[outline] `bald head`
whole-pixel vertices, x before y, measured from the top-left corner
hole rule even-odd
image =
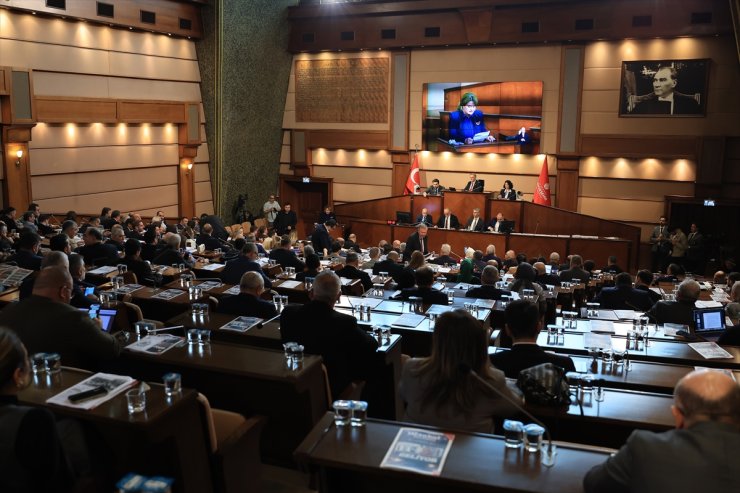
[[[701,288],[697,281],[691,280],[685,280],[679,285],[677,293],[677,298],[679,301],[694,302],[700,297]]]
[[[313,300],[323,302],[333,306],[339,298],[341,293],[341,283],[339,278],[335,273],[330,270],[326,270],[321,272],[315,277],[313,287],[311,294]]]
[[[542,262],[535,262],[533,265],[534,269],[536,270],[538,275],[545,275],[546,273],[546,267],[544,263]]]
[[[240,292],[244,293],[248,293],[259,297],[264,290],[264,281],[262,277],[259,273],[252,271],[244,273],[240,280]]]
[[[674,393],[674,405],[672,409],[676,423],[676,428],[686,428],[703,421],[716,421],[730,424],[740,430],[740,387],[731,377],[720,371],[706,370],[696,370],[683,377],[676,386]]]
[[[63,303],[69,303],[71,296],[71,292],[73,283],[72,278],[67,268],[57,266],[53,266],[42,269],[38,274],[34,283],[33,292],[34,295],[41,296]]]

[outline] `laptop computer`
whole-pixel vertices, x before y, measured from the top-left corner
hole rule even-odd
[[[726,327],[724,308],[716,308],[698,309],[693,311],[695,328],[695,334],[704,339],[710,341],[715,341],[722,333]]]

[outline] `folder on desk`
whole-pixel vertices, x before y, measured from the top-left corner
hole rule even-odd
[[[425,318],[423,315],[412,313],[405,313],[397,318],[391,325],[394,326],[412,328],[416,328]]]

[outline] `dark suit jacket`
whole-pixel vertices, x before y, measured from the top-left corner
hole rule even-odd
[[[210,215],[200,221],[200,228],[202,229],[204,225],[209,224],[214,228],[212,233],[214,237],[219,238],[223,240],[227,240],[229,236],[221,220],[218,216],[214,215]]]
[[[594,301],[599,302],[601,308],[606,309],[648,311],[653,304],[647,293],[641,290],[635,289],[630,286],[616,286],[612,287],[603,288]]]
[[[484,181],[479,179],[478,179],[473,183],[473,188],[472,192],[483,192],[484,188]],[[465,186],[463,190],[464,191],[471,191],[470,189],[471,183],[472,182],[468,181]]]
[[[221,278],[224,283],[238,285],[244,273],[252,271],[257,272],[262,276],[265,289],[270,289],[272,286],[270,279],[265,275],[259,263],[251,260],[241,254],[240,256],[227,262],[221,274]]]
[[[466,292],[465,297],[470,298],[474,298],[494,300],[499,300],[503,295],[511,296],[511,291],[507,290],[502,290],[497,288],[493,285],[481,285],[470,289]]]
[[[359,279],[361,282],[365,291],[372,289],[373,283],[368,273],[361,270],[353,266],[349,265],[345,265],[342,269],[337,270],[336,273],[339,277],[343,278],[352,279]]]
[[[211,235],[201,234],[196,237],[196,243],[199,247],[201,244],[205,245],[205,249],[211,251],[221,248],[224,248],[224,246],[218,238]]]
[[[505,189],[501,189],[498,195],[499,200],[500,199],[504,199],[513,201],[516,200],[516,193],[515,189],[510,189],[509,192],[508,196],[506,196],[506,191]]]
[[[415,270],[408,267],[404,267],[399,274],[397,281],[397,289],[402,290],[407,288],[414,287],[416,282],[415,279]]]
[[[740,434],[730,425],[718,422],[702,421],[686,429],[676,429],[660,433],[641,430],[634,431],[617,454],[591,469],[584,478],[584,493],[625,491],[640,492],[740,492],[740,477],[737,473],[737,458],[740,453]]]
[[[454,214],[450,214],[450,228],[453,229],[458,229],[460,225],[459,222],[458,218]],[[439,219],[437,223],[437,227],[440,228],[444,228],[445,222],[445,217],[443,214]]]
[[[590,278],[590,274],[582,268],[573,268],[560,272],[559,276],[561,281],[562,282],[572,282],[573,279],[579,279],[582,283],[587,283]]]
[[[352,380],[365,378],[372,373],[372,361],[378,346],[376,339],[358,327],[356,319],[352,316],[335,311],[330,305],[317,301],[312,301],[304,305],[289,305],[283,309],[280,319],[281,335],[283,342],[295,341],[303,345],[306,353],[321,355],[328,372],[332,395],[336,397],[347,387]]]
[[[158,265],[170,266],[173,264],[187,264],[182,254],[178,251],[176,251],[170,248],[166,248],[157,255],[151,262]]]
[[[441,186],[437,187],[431,186],[426,189],[425,193],[427,193],[427,195],[442,195],[445,189],[445,187]]]
[[[37,271],[41,269],[41,265],[43,258],[39,255],[37,255],[28,250],[19,250],[7,260],[16,262],[17,266],[26,269],[33,270]]]
[[[419,236],[418,231],[413,233],[408,237],[406,241],[406,245],[405,249],[403,253],[403,259],[407,261],[411,258],[412,253],[415,251],[421,251],[421,245]],[[425,236],[424,241],[424,249],[422,252],[424,255],[428,254],[428,246],[429,238]]]
[[[433,223],[433,218],[431,214],[427,214],[424,218],[421,214],[419,215],[418,215],[416,219],[416,223],[423,223],[428,225],[429,226],[433,226],[434,222]]]
[[[397,282],[403,269],[403,265],[388,259],[378,262],[377,261],[373,267],[373,274],[377,275],[381,272],[386,272]]]
[[[486,227],[486,223],[484,219],[485,218],[479,217],[475,228],[474,231],[480,231],[478,232],[484,231]],[[469,230],[474,218],[471,216],[467,221],[465,227],[466,230]]]
[[[667,301],[657,301],[647,313],[650,318],[660,324],[671,323],[688,325],[693,331],[694,325],[693,312],[695,309],[695,302]]]
[[[15,331],[23,342],[29,354],[40,352],[55,352],[60,354],[63,365],[78,367],[94,371],[102,369],[120,353],[120,347],[117,339],[101,330],[89,317],[87,312],[80,311],[70,305],[54,301],[48,298],[34,295],[24,300],[8,306],[0,312],[0,325]]]
[[[296,273],[295,280],[298,281],[304,282],[307,277],[309,278],[313,277],[314,278],[318,275],[319,271],[315,270],[308,270],[310,271],[305,271]]]
[[[85,245],[80,247],[75,251],[83,256],[86,265],[91,265],[96,261],[96,265],[110,264],[115,265],[119,259],[117,250],[113,245],[101,243],[96,243],[89,245]]]
[[[737,326],[729,327],[722,333],[717,341],[717,343],[721,345],[725,345],[740,346],[740,325]]]
[[[295,230],[297,222],[297,217],[296,212],[292,210],[288,212],[281,210],[277,215],[275,220],[273,224],[278,234],[281,235],[287,234],[291,231]],[[292,228],[289,231],[288,227]]]
[[[261,318],[265,320],[275,317],[277,312],[274,304],[256,297],[250,294],[243,293],[236,295],[222,297],[218,306],[218,312],[228,314]]]
[[[153,283],[153,274],[150,266],[146,262],[129,257],[124,258],[119,262],[126,265],[129,272],[133,272],[136,276],[139,284]]]
[[[316,253],[319,257],[323,257],[323,249],[327,249],[328,253],[331,251],[332,239],[328,231],[324,225],[318,224],[311,237],[311,242],[314,248]]]
[[[418,297],[422,298],[422,303],[426,305],[434,304],[443,305],[447,305],[449,300],[447,295],[439,290],[434,288],[421,288],[416,287],[412,288],[408,288],[404,289],[397,295],[393,298],[396,299],[407,300],[411,297]]]
[[[653,92],[649,98],[638,103],[631,114],[671,114],[671,107],[670,102],[660,101]],[[690,95],[674,92],[673,105],[673,114],[701,114],[701,108],[698,102]]]
[[[281,247],[277,247],[272,249],[269,254],[269,258],[274,260],[281,265],[284,269],[287,267],[294,267],[297,273],[305,269],[305,263],[298,259],[298,258],[294,252],[285,249]]]
[[[560,286],[561,280],[559,276],[554,274],[546,274],[542,275],[537,275],[534,280],[543,287],[548,286],[546,285]]]
[[[495,367],[503,371],[508,378],[517,378],[521,370],[545,363],[551,363],[562,368],[566,371],[575,371],[575,366],[573,362],[569,357],[557,355],[547,352],[536,344],[514,344],[510,350],[506,351],[499,351],[490,357],[491,361]]]
[[[457,261],[455,259],[448,255],[440,255],[429,262],[439,265],[443,265],[457,264]]]
[[[660,294],[654,291],[647,286],[643,285],[639,285],[634,288],[636,289],[647,292],[648,296],[651,300],[652,304],[654,304],[662,300],[662,298]]]

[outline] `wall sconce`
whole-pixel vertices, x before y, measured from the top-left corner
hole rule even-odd
[[[189,175],[193,167],[193,163],[191,162],[189,162],[183,165],[183,166],[185,169],[185,174],[188,175]]]
[[[16,153],[16,155],[17,159],[15,163],[17,167],[20,167],[21,161],[20,161],[23,156],[24,153],[22,149],[19,149]]]

